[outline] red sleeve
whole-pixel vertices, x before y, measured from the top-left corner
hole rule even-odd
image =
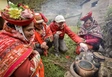
[[[52,33],[53,35],[56,34],[56,31]]]
[[[86,43],[96,43],[100,40],[97,38],[93,38],[92,39],[88,39],[87,38]]]
[[[75,33],[71,31],[69,27],[65,25],[65,33],[69,35],[68,36],[75,42],[78,43],[82,42],[82,39]]]
[[[46,31],[46,35],[45,40],[48,36],[49,37],[53,38],[53,35],[51,30],[49,26],[47,26]]]
[[[56,33],[57,29],[57,28],[54,23],[52,23],[49,25],[53,35]]]

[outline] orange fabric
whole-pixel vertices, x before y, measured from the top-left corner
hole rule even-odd
[[[44,41],[41,37],[41,35],[37,32],[35,30],[35,36],[36,40],[40,43],[38,44],[42,44]]]
[[[42,38],[41,34],[39,32],[35,31],[35,37],[36,41],[40,42],[38,43],[41,44],[42,44],[47,37],[52,37],[53,39],[52,33],[49,26],[48,28],[45,23],[43,23],[46,35],[45,35],[43,39]],[[48,51],[46,50],[44,50],[44,55],[47,56]]]
[[[41,59],[37,68],[36,67],[36,72],[31,76],[34,77],[35,77],[38,72],[39,72],[39,77],[44,77],[44,66]]]
[[[35,31],[35,39],[40,43],[38,44],[42,44],[44,41],[39,33]],[[47,56],[47,52],[49,51],[45,50],[44,51],[44,55]]]
[[[49,26],[47,26],[46,31],[46,37],[45,35],[44,40],[49,37],[52,38],[53,41],[53,35],[51,30]]]
[[[41,59],[40,63],[39,67],[40,65],[39,69],[40,71],[39,70],[39,75],[40,77],[44,77],[44,66],[42,62],[42,61]]]
[[[40,43],[38,44],[42,44],[44,41],[39,33],[35,31],[35,39]],[[47,56],[48,51],[46,50],[44,50],[44,55]]]
[[[38,44],[42,44],[44,41],[42,38],[40,33],[36,31],[35,32],[35,36],[36,40],[40,43]],[[47,33],[46,30],[46,25],[44,25],[45,32]]]

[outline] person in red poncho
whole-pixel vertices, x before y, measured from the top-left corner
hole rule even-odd
[[[82,27],[80,29],[79,34],[78,32],[79,36],[81,36],[83,38],[85,43],[89,45],[90,49],[97,51],[99,50],[99,48],[103,47],[104,49],[103,41],[102,32],[101,34],[101,29],[96,20],[93,20],[92,16],[92,12],[90,12],[85,16],[80,19],[85,22],[84,23]]]
[[[68,49],[65,44],[64,39],[65,34],[66,34],[75,42],[80,45],[82,49],[87,50],[88,49],[87,45],[83,43],[83,41],[78,35],[71,31],[71,30],[67,25],[65,19],[62,15],[57,15],[59,16],[56,16],[54,21],[50,24],[50,28],[53,34],[54,38],[54,47],[55,55],[58,56],[60,51],[64,52],[65,53]]]
[[[47,55],[48,49],[52,46],[53,36],[49,26],[46,25],[47,21],[48,21],[46,17],[41,13],[35,13],[35,22],[34,20],[35,24],[34,23],[35,27],[35,38],[36,42],[37,42],[39,43],[35,44],[35,48],[42,56],[42,54]]]
[[[17,8],[15,9],[9,4],[10,7],[6,9],[5,8],[3,12],[2,10],[1,17],[2,15],[3,19],[7,21],[4,25],[3,30],[0,31],[0,77],[44,77],[44,69],[42,61],[38,52],[33,49],[34,33],[34,23],[33,21],[34,17],[33,13],[29,8],[25,8],[25,5],[17,6],[12,3],[11,4]],[[16,11],[14,14],[13,12],[16,10]],[[20,10],[22,11],[19,11]]]

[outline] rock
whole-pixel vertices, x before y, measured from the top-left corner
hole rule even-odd
[[[101,66],[98,73],[98,77],[112,77],[112,58],[105,58],[107,59],[103,62],[101,62]]]
[[[108,57],[112,58],[112,46],[107,47],[105,48],[106,52],[105,50],[105,56]]]
[[[81,52],[78,56],[77,55],[75,60],[87,60],[91,62],[92,62],[93,58],[93,53],[88,51],[89,52]]]

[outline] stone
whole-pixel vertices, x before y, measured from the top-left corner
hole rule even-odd
[[[112,75],[112,58],[105,58],[107,59],[103,62],[101,62],[101,65],[99,69],[98,76],[99,77],[111,77]]]

